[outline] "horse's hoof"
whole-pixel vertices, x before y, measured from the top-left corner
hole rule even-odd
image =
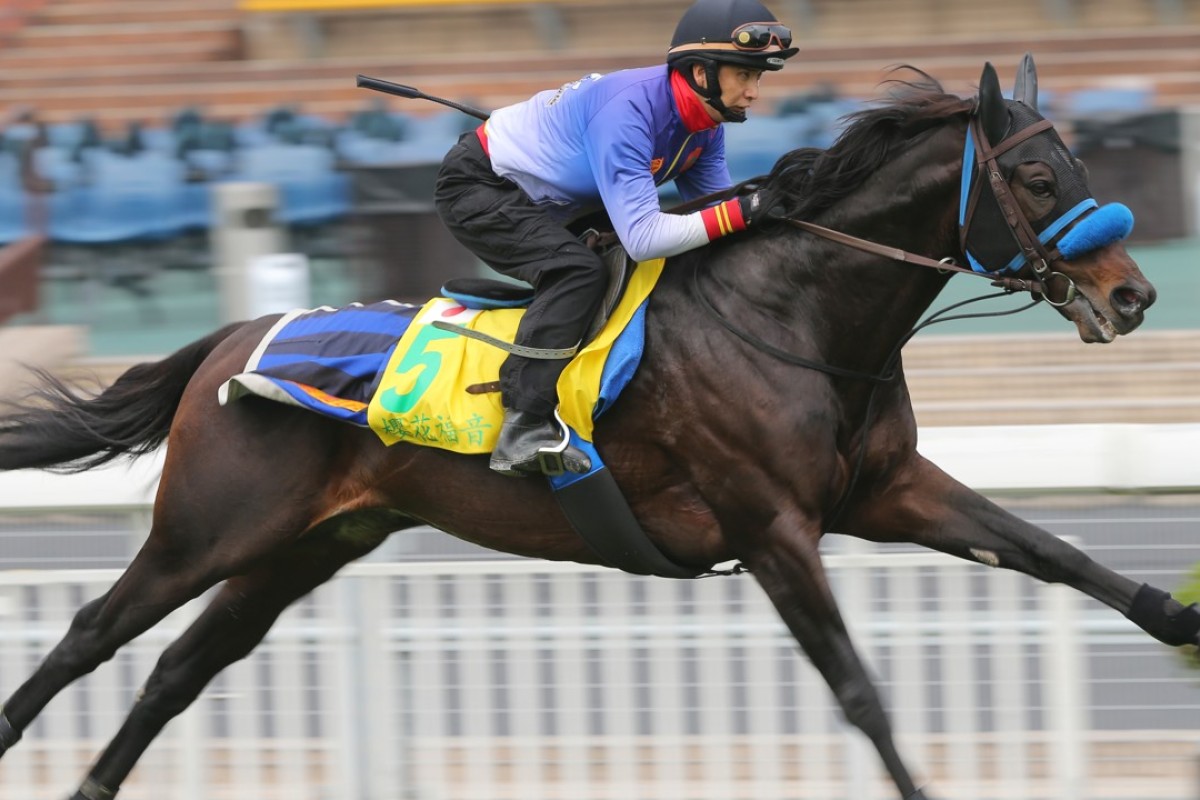
[[[1185,607],[1166,592],[1143,583],[1135,597],[1130,610],[1126,616],[1164,644],[1176,647],[1191,645],[1200,646],[1200,607],[1196,603]]]

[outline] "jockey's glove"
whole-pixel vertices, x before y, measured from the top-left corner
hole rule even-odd
[[[747,227],[752,228],[775,223],[785,218],[785,213],[782,207],[777,204],[768,204],[765,199],[764,193],[760,190],[738,198],[741,207],[742,215]]]

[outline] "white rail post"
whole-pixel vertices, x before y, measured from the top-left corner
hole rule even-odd
[[[380,705],[392,706],[388,701],[386,682],[375,668],[372,649],[364,639],[366,631],[378,628],[381,621],[368,613],[362,594],[364,589],[369,591],[371,577],[343,577],[326,596],[337,606],[337,613],[329,619],[342,631],[341,640],[343,644],[330,662],[337,675],[337,691],[342,701],[326,723],[339,733],[335,754],[339,765],[336,778],[340,796],[349,799],[377,800],[387,796],[377,782],[386,772],[385,763],[376,761],[378,742],[368,731],[374,731]],[[368,691],[374,699],[368,700]]]
[[[181,714],[178,720],[179,732],[180,786],[185,800],[203,800],[210,795],[211,789],[207,783],[206,758],[206,749],[209,743],[205,733],[208,705],[203,694],[199,699]]]
[[[846,564],[837,583],[838,601],[846,625],[856,649],[865,667],[873,678],[872,652],[869,636],[858,636],[859,626],[865,625],[871,612],[871,597],[869,568],[864,561],[871,552],[871,545],[862,540],[845,538],[843,552],[846,557]],[[847,796],[854,798],[871,798],[876,796],[877,777],[880,772],[880,762],[872,744],[861,731],[847,722],[844,728],[846,751]]]
[[[1079,598],[1073,589],[1057,584],[1043,586],[1042,591],[1048,624],[1043,633],[1043,660],[1049,743],[1050,763],[1057,774],[1060,800],[1082,800],[1085,796],[1087,752],[1086,735],[1087,725],[1084,689],[1087,681],[1086,664],[1080,632]]]
[[[220,300],[221,319],[223,323],[247,319],[250,315],[251,296],[249,273],[251,262],[258,257],[285,252],[284,233],[274,215],[280,203],[278,188],[270,184],[234,182],[214,186],[213,197],[215,222],[211,230],[211,245]]]

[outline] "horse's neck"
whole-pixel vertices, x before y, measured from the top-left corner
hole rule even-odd
[[[761,242],[762,253],[755,253],[755,242],[749,241],[739,250],[748,257],[737,260],[739,274],[736,291],[747,304],[761,309],[808,345],[816,345],[829,361],[871,372],[913,326],[946,284],[947,276],[929,268],[898,262],[795,230]],[[854,193],[815,220],[819,224],[871,241],[938,259],[958,253],[955,219],[962,136],[947,130],[900,154]]]

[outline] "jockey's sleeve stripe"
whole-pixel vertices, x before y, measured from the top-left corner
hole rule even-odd
[[[705,209],[699,212],[703,221],[707,235],[710,241],[725,235],[743,230],[747,227],[741,209],[741,203],[736,199],[725,201],[715,206]]]

